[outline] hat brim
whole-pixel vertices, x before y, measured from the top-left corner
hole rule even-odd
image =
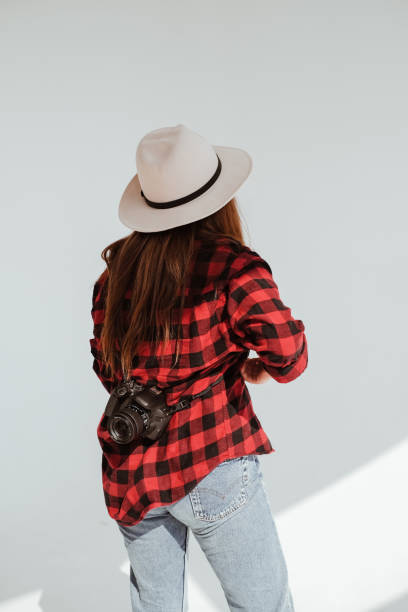
[[[208,216],[220,209],[230,200],[249,175],[252,169],[252,159],[246,151],[240,148],[212,145],[221,160],[222,168],[219,176],[213,185],[206,191],[196,198],[186,203],[168,209],[157,209],[148,205],[141,194],[141,187],[137,173],[131,180],[124,191],[119,204],[118,212],[120,221],[129,228],[143,232],[156,232],[187,224]]]

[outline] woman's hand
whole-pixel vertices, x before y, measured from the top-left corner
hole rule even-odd
[[[241,369],[241,373],[246,381],[255,384],[261,384],[267,382],[271,377],[268,373],[264,368],[260,359],[258,358],[248,358],[244,363]]]

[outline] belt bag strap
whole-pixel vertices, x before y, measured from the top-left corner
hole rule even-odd
[[[172,414],[178,411],[189,407],[192,400],[193,400],[206,394],[213,387],[217,384],[223,379],[223,375],[218,378],[205,389],[197,394],[193,395],[188,399],[184,399],[180,400],[177,404],[169,406],[167,410],[168,414]]]

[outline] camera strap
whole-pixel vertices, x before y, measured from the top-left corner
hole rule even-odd
[[[193,400],[206,394],[213,387],[217,384],[223,379],[223,375],[219,377],[205,389],[198,393],[193,395],[188,399],[184,398],[174,405],[171,405],[167,407],[168,414],[172,414],[178,411],[183,409],[188,408]]]

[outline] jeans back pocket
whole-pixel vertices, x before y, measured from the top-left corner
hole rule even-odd
[[[189,494],[195,518],[205,521],[214,521],[230,514],[245,504],[248,498],[248,455],[224,460],[215,467],[208,475],[203,478]]]

